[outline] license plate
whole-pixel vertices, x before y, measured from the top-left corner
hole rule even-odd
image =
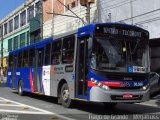
[[[123,99],[132,99],[133,97],[133,95],[131,94],[123,94]]]

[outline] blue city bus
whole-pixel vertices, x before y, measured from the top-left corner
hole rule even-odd
[[[66,107],[70,107],[74,100],[79,100],[95,102],[101,102],[108,106],[115,106],[119,102],[132,103],[141,102],[149,100],[149,90],[150,86],[149,81],[150,64],[149,55],[149,32],[136,26],[119,23],[94,23],[81,27],[74,31],[62,34],[42,40],[34,44],[13,51],[9,53],[8,79],[7,80],[8,86],[17,90],[20,96],[27,92],[57,97],[59,103]]]

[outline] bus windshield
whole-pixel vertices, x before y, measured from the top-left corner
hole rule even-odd
[[[103,37],[99,38],[95,38],[93,44],[93,49],[91,57],[91,68],[98,70],[113,72],[127,72],[129,66],[135,66],[143,68],[146,73],[147,71],[148,65],[148,61],[149,57],[148,56],[149,52],[148,51],[148,47],[147,40],[133,39],[135,40],[117,39],[113,37],[111,36],[107,38]]]

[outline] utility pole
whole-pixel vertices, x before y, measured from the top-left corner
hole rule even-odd
[[[102,17],[101,12],[100,8],[101,4],[100,0],[97,0],[97,9],[98,17],[98,21],[96,22],[102,22],[102,21],[101,15]]]
[[[40,7],[41,6],[40,19],[40,36],[42,41],[43,37],[43,0],[41,0],[41,1],[40,5],[41,3]]]
[[[53,13],[52,15],[52,29],[51,36],[54,36],[54,15]],[[52,12],[54,13],[54,0],[52,0]]]
[[[1,81],[3,81],[3,26],[4,25],[0,26],[1,30],[1,72],[0,70],[1,74]]]
[[[80,3],[81,5],[86,7],[86,18],[87,24],[90,24],[91,20],[90,19],[90,12],[91,6],[90,8],[91,3],[95,3],[95,0],[80,0]]]
[[[90,18],[90,3],[88,2],[86,6],[86,16],[87,24],[90,24],[91,23]]]

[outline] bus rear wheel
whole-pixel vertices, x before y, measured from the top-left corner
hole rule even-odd
[[[60,98],[61,102],[64,107],[68,108],[72,106],[72,101],[69,95],[69,89],[67,83],[64,83],[61,88],[60,94]]]
[[[21,97],[22,96],[24,95],[22,83],[22,80],[20,80],[18,86],[18,93]]]

